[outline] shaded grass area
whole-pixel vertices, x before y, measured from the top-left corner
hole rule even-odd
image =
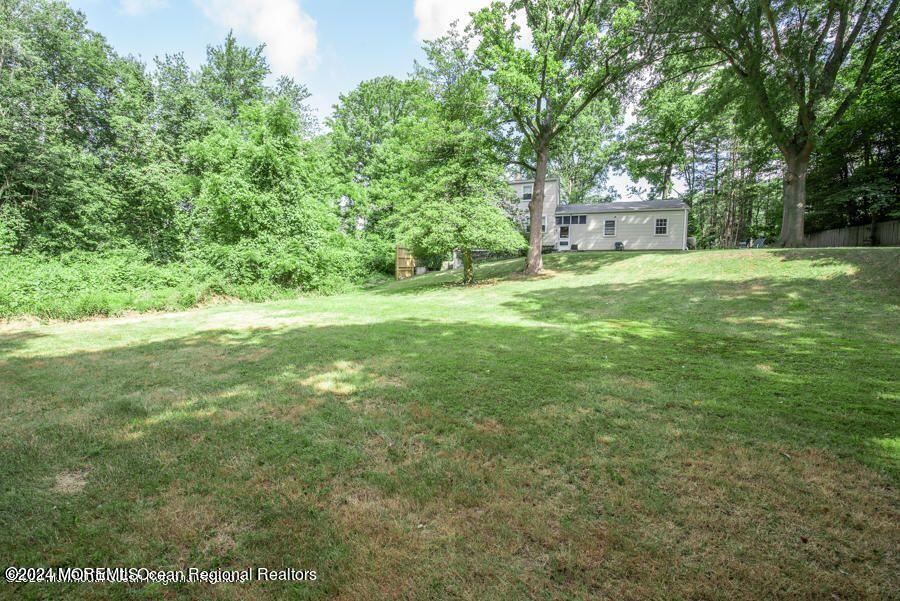
[[[0,585],[2,596],[34,598],[64,594],[88,598],[260,598],[290,595],[297,598],[658,598],[891,597],[898,588],[898,351],[898,251],[876,250],[662,254],[587,253],[547,257],[549,276],[527,279],[514,274],[518,260],[483,266],[481,286],[458,288],[446,274],[423,277],[359,294],[258,305],[237,305],[163,316],[0,330],[0,546],[7,564],[306,568],[319,570],[317,583],[155,587]]]

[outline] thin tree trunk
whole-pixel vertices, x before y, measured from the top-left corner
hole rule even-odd
[[[783,189],[783,217],[779,245],[783,247],[804,247],[804,229],[807,173],[809,164],[809,154],[801,151],[788,150],[785,154]]]
[[[536,164],[534,184],[529,208],[530,218],[529,246],[525,270],[525,274],[532,275],[539,274],[542,270],[542,233],[541,229],[543,213],[544,193],[548,162],[548,152],[543,146],[538,150]]]
[[[463,281],[464,285],[469,285],[473,284],[475,280],[474,275],[474,268],[471,249],[466,248],[462,249],[463,273]]]

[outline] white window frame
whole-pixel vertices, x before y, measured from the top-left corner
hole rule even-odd
[[[541,232],[546,234],[547,228],[547,216],[542,214],[541,223]],[[526,232],[530,232],[530,214],[524,218],[524,228]]]
[[[530,201],[533,197],[533,184],[524,184],[521,197],[522,201]]]
[[[654,229],[653,236],[669,236],[669,231],[668,224],[669,218],[663,218],[656,217],[654,220]],[[658,233],[659,223],[661,221],[665,222],[664,225],[665,231],[662,233]]]
[[[604,219],[603,224],[603,235],[606,237],[612,237],[616,236],[617,221],[616,217],[611,219]],[[612,233],[607,233],[606,227],[611,221],[613,225]]]

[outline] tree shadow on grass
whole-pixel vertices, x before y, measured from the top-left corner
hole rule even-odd
[[[0,331],[0,361],[2,361],[5,355],[16,351],[26,346],[30,340],[44,336],[44,334],[29,330],[23,330],[21,331]]]
[[[672,320],[658,315],[662,291],[630,289],[644,304],[597,315],[590,304],[613,299],[616,291],[594,287],[580,291],[579,318],[560,310],[551,291],[524,294],[515,309],[547,323],[542,327],[398,320],[364,325],[209,331],[181,338],[47,358],[12,356],[0,369],[0,403],[0,480],[9,483],[0,496],[0,541],[12,565],[78,565],[85,556],[100,564],[215,567],[284,566],[320,570],[318,585],[254,584],[251,596],[276,593],[310,597],[453,596],[508,598],[547,594],[560,598],[657,595],[759,597],[774,585],[807,595],[879,593],[897,584],[886,559],[855,563],[840,557],[887,557],[896,532],[883,479],[855,463],[836,458],[829,448],[862,450],[857,436],[883,431],[885,406],[864,404],[866,382],[852,396],[844,387],[830,399],[856,413],[847,419],[836,410],[816,413],[811,400],[829,398],[833,381],[807,353],[807,343],[779,344],[752,320],[738,323],[726,338],[696,329],[693,319],[755,318],[756,306],[721,297],[713,307]],[[49,489],[54,475],[75,471],[88,474],[84,492],[62,497]],[[807,333],[812,345],[834,345],[823,326]],[[862,360],[848,354],[850,372],[862,368]],[[46,590],[33,586],[18,592],[38,595]]]

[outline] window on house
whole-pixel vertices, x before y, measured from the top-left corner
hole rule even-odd
[[[569,216],[564,216],[563,219],[562,223],[565,225],[569,225],[571,221],[571,217]]]
[[[616,219],[609,219],[604,221],[604,236],[615,236],[616,230]]]
[[[655,235],[667,235],[667,228],[668,218],[657,218],[655,221]]]
[[[555,219],[556,226],[557,225],[561,225],[562,223],[562,217],[558,216]]]
[[[586,215],[582,215],[580,216],[579,217],[579,224],[586,224]]]
[[[542,216],[541,223],[541,229],[542,233],[546,233],[547,223],[547,216]],[[530,230],[530,216],[524,218],[524,230],[529,233]]]
[[[526,184],[523,186],[522,197],[522,201],[530,201],[532,198],[533,188],[533,184]]]

